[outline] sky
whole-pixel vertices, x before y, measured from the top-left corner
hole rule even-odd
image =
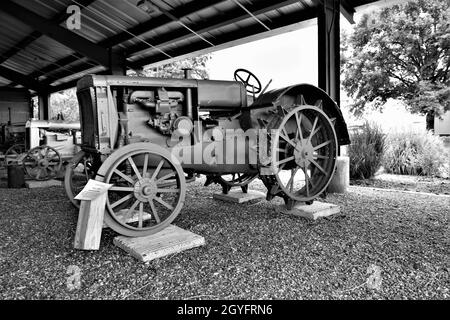
[[[272,80],[269,89],[279,88],[293,84],[304,83],[309,83],[317,85],[317,25],[298,30],[237,46],[212,53],[212,59],[209,61],[208,66],[210,73],[210,79],[225,80],[233,80],[233,74],[236,69],[241,68],[247,69],[258,77],[264,88],[271,78]]]

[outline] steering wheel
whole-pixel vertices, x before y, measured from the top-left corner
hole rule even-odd
[[[234,79],[241,82],[245,85],[246,91],[249,93],[256,94],[260,92],[262,88],[261,84],[257,77],[252,73],[249,71],[245,69],[237,69],[234,73]]]

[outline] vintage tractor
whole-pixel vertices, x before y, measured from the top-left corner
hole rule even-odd
[[[258,176],[267,188],[267,200],[277,196],[283,198],[287,206],[291,207],[297,202],[311,203],[325,191],[334,173],[339,145],[350,144],[345,121],[337,104],[322,90],[309,84],[301,84],[265,92],[257,78],[247,70],[240,69],[235,72],[235,81],[195,80],[186,71],[186,79],[175,79],[88,75],[78,82],[77,91],[81,115],[82,149],[67,168],[65,183],[67,194],[76,206],[74,196],[90,177],[113,185],[107,195],[105,223],[118,233],[129,236],[144,236],[158,232],[167,226],[176,218],[183,206],[186,192],[186,181],[200,174],[207,175],[207,184],[214,182],[220,183],[225,193],[232,187],[245,187]]]
[[[79,150],[77,138],[80,141],[80,123],[70,123],[62,121],[51,121],[30,119],[25,125],[25,144],[15,144],[8,149],[5,153],[4,162],[6,166],[13,165],[22,165],[25,172],[31,179],[38,180],[47,180],[56,178],[64,162],[69,161]]]

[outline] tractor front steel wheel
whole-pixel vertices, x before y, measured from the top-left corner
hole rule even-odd
[[[66,167],[64,181],[64,185],[66,193],[69,199],[76,208],[79,208],[80,204],[80,200],[75,200],[74,198],[84,187],[90,179],[94,179],[96,171],[100,165],[97,163],[101,160],[99,158],[95,162],[96,157],[95,156],[84,151],[79,151],[69,162]]]
[[[100,168],[96,179],[113,185],[107,192],[105,223],[111,228],[122,235],[135,237],[151,235],[160,231],[166,227],[177,217],[183,206],[186,192],[186,184],[184,172],[179,161],[172,156],[169,151],[159,146],[149,143],[136,143],[121,148],[108,157]],[[104,177],[100,176],[106,171]]]
[[[279,192],[284,197],[286,202],[310,202],[325,191],[334,174],[338,147],[336,133],[331,120],[319,107],[308,105],[301,105],[293,108],[284,116],[272,139],[271,153],[272,159],[272,171],[275,175]]]

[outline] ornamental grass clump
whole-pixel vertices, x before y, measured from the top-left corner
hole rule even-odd
[[[383,161],[383,165],[387,173],[410,175],[437,176],[448,175],[448,167],[450,163],[450,156],[445,149],[442,139],[428,131],[412,131],[408,132],[390,133],[387,138],[387,146]]]
[[[382,131],[380,127],[374,124],[367,122],[365,122],[363,126],[354,131],[351,135],[351,144],[348,149],[350,161],[350,179],[367,179],[373,177],[380,167],[382,162],[383,152],[384,154],[386,136]]]

